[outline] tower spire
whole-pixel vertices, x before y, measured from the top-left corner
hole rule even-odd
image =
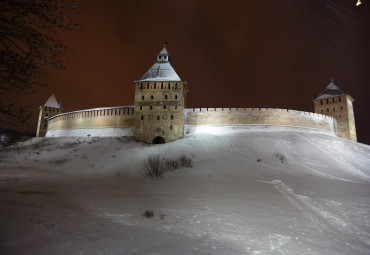
[[[161,50],[159,54],[157,54],[157,62],[159,63],[163,63],[170,62],[170,55],[167,50],[167,48],[166,48],[168,44],[168,42],[165,42],[164,45],[163,49]]]
[[[144,74],[140,80],[141,81],[181,81],[180,77],[177,74],[171,65],[170,57],[171,57],[166,48],[168,44],[166,41],[163,48],[157,55],[156,53],[156,61],[152,67]]]

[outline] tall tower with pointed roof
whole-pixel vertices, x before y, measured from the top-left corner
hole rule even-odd
[[[43,137],[46,135],[47,127],[47,123],[46,118],[54,116],[58,114],[62,113],[62,109],[60,105],[57,101],[53,93],[43,106],[40,106],[39,110],[39,114],[37,130],[36,135],[38,137]]]
[[[330,116],[336,119],[337,126],[336,127],[336,134],[340,137],[342,137],[350,140],[357,141],[356,129],[355,124],[353,105],[354,100],[351,96],[344,93],[334,84],[334,80],[333,78],[327,87],[326,87],[314,101],[314,105],[315,113],[318,113]]]
[[[143,76],[140,80],[134,82],[135,88],[135,114],[134,135],[136,139],[148,143],[164,143],[174,141],[183,137],[184,133],[184,111],[186,99],[187,87],[187,83],[181,80],[173,68],[170,62],[170,55],[166,48],[167,42],[164,47],[156,57],[156,61],[153,65]]]

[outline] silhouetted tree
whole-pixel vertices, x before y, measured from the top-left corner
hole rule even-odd
[[[21,95],[29,94],[35,92],[42,84],[41,79],[46,76],[51,68],[64,69],[66,47],[57,36],[60,31],[76,30],[81,31],[81,27],[73,21],[72,16],[73,12],[81,7],[75,0],[0,0],[0,100],[0,121],[15,123],[24,122],[31,116],[17,101]]]

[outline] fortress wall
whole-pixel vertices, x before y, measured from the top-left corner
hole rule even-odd
[[[187,108],[185,111],[185,125],[253,125],[267,125],[290,126],[319,129],[335,133],[335,120],[331,117],[315,113],[284,109],[264,108]]]
[[[107,107],[105,108],[99,108],[63,113],[52,117],[48,119],[47,133],[46,136],[84,136],[90,134],[92,132],[98,134],[99,132],[91,130],[108,129],[115,130],[112,134],[112,136],[120,135],[123,133],[128,133],[132,134],[132,129],[134,125],[134,107]],[[104,131],[104,136],[108,136],[108,133]],[[120,130],[118,133],[117,128]]]
[[[268,108],[189,108],[184,110],[185,124],[190,126],[205,125],[258,125],[287,126],[316,129],[335,133],[336,122],[334,118],[316,113],[298,111],[292,110]],[[46,136],[114,136],[133,135],[134,121],[134,107],[109,107],[103,108],[90,109],[60,114],[48,119],[48,123]]]

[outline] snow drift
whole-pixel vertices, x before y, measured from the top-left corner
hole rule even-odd
[[[0,153],[0,199],[1,203],[0,220],[0,249],[3,254],[304,254],[370,254],[370,147],[320,132],[279,128],[236,129],[232,127],[220,127],[209,130],[194,130],[184,139],[164,145],[147,145],[125,138],[35,138]],[[192,159],[193,167],[166,172],[163,178],[153,179],[143,177],[140,173],[143,163],[151,154],[166,158],[176,158],[182,155]],[[148,209],[153,210],[154,218],[146,218],[141,215]]]

